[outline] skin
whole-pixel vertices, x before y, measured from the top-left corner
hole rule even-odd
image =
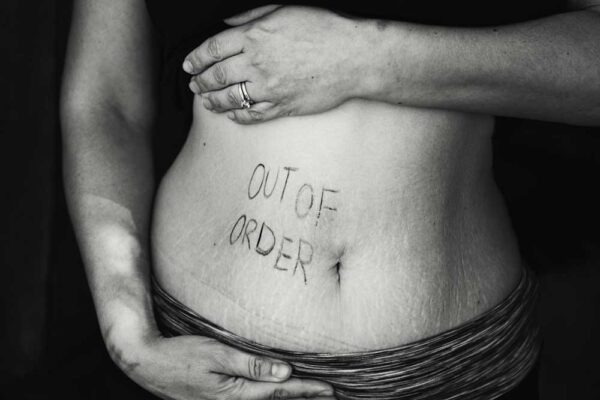
[[[218,399],[245,400],[303,398],[332,399],[332,387],[321,382],[290,378],[291,366],[278,361],[241,352],[213,340],[197,336],[163,337],[156,326],[153,314],[149,277],[149,256],[148,239],[151,205],[155,189],[152,175],[151,133],[155,109],[155,91],[157,58],[144,0],[79,0],[75,4],[61,97],[61,119],[63,131],[65,189],[67,201],[82,254],[101,329],[109,355],[128,376],[144,388],[165,399]]]
[[[431,47],[437,28],[345,18],[324,10],[300,7],[265,7],[228,20],[233,27],[201,45],[187,59],[186,67],[214,112],[229,112],[237,123],[251,123],[289,115],[309,114],[327,110],[354,96],[395,103],[483,112],[491,114],[525,116],[591,125],[599,122],[598,54],[599,18],[591,9],[497,30],[446,30]],[[111,358],[137,383],[165,399],[227,399],[332,398],[330,386],[318,382],[289,379],[290,367],[275,360],[255,357],[202,337],[163,338],[155,325],[150,296],[148,230],[154,188],[150,134],[154,117],[157,61],[148,16],[142,0],[78,0],[75,6],[61,99],[66,196],[84,261],[102,332]],[[249,110],[238,110],[230,87],[239,81],[248,81],[249,94],[257,103]],[[548,65],[550,59],[555,64],[534,74],[526,74],[528,65]],[[282,375],[274,374],[273,365],[281,365]],[[505,60],[526,60],[530,63],[499,62]],[[456,92],[465,81],[475,82]],[[569,52],[571,57],[553,57]],[[415,57],[405,57],[409,49]],[[509,46],[516,41],[524,46]],[[347,77],[365,77],[357,81]],[[369,46],[375,41],[383,46]]]
[[[363,98],[403,105],[563,122],[580,125],[600,125],[600,33],[600,4],[596,1],[573,1],[572,11],[537,20],[512,25],[483,28],[450,28],[420,25],[401,22],[346,18],[323,9],[304,7],[263,7],[226,20],[233,27],[208,39],[186,57],[183,68],[192,75],[190,89],[202,95],[205,107],[216,112],[226,112],[229,118],[243,124],[260,122],[284,116],[311,114],[328,110],[353,97]],[[249,109],[241,110],[237,82],[245,82],[250,96],[256,103]]]

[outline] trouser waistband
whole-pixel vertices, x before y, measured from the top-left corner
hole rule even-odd
[[[539,353],[539,330],[535,311],[538,295],[538,284],[532,272],[526,267],[517,286],[504,300],[489,310],[468,322],[439,334],[397,347],[379,350],[340,354],[300,352],[273,348],[259,344],[234,334],[202,317],[167,293],[153,277],[155,315],[160,329],[166,336],[197,335],[213,338],[225,344],[244,351],[285,361],[293,366],[293,376],[320,380],[330,383],[335,389],[335,395],[339,400],[364,399],[495,399],[515,387],[533,366]]]

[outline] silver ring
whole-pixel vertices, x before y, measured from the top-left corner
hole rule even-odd
[[[250,97],[247,91],[247,90],[245,82],[240,82],[238,86],[238,90],[240,94],[241,99],[240,106],[245,109],[248,109],[254,102]]]

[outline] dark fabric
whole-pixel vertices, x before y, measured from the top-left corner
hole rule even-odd
[[[539,359],[534,367],[517,386],[497,399],[498,400],[539,400],[540,396],[538,387],[539,375]],[[109,382],[109,386],[112,394],[111,399],[119,399],[123,398],[139,400],[155,400],[159,398],[148,392],[140,392],[128,382],[124,381],[122,377],[111,376]],[[549,397],[548,399],[562,400],[564,398],[554,397]],[[596,398],[588,396],[583,398],[591,400]]]
[[[517,386],[497,399],[498,400],[540,400],[539,385],[539,374],[540,358],[532,369]],[[112,374],[108,377],[107,384],[109,391],[108,398],[113,399],[123,399],[121,398],[140,400],[155,400],[159,398],[148,392],[141,392],[132,382],[128,381],[122,376],[116,374]],[[592,400],[596,398],[591,392],[590,395],[576,398],[583,399]],[[556,397],[548,396],[544,400],[562,400],[566,397]]]
[[[498,398],[498,400],[536,400],[540,399],[538,385],[539,387],[539,357],[538,360],[533,368],[517,386],[509,392]]]
[[[364,399],[415,400],[424,399],[467,399],[496,398],[512,390],[528,373],[537,361],[539,353],[539,322],[537,316],[538,285],[536,276],[527,268],[523,268],[520,281],[505,298],[489,310],[458,326],[422,339],[391,348],[347,353],[319,353],[287,350],[263,345],[238,335],[208,320],[191,309],[167,292],[153,276],[152,283],[155,315],[159,328],[164,336],[196,335],[213,338],[226,345],[239,350],[288,362],[293,368],[292,376],[304,379],[314,379],[328,382],[332,385],[339,400]]]

